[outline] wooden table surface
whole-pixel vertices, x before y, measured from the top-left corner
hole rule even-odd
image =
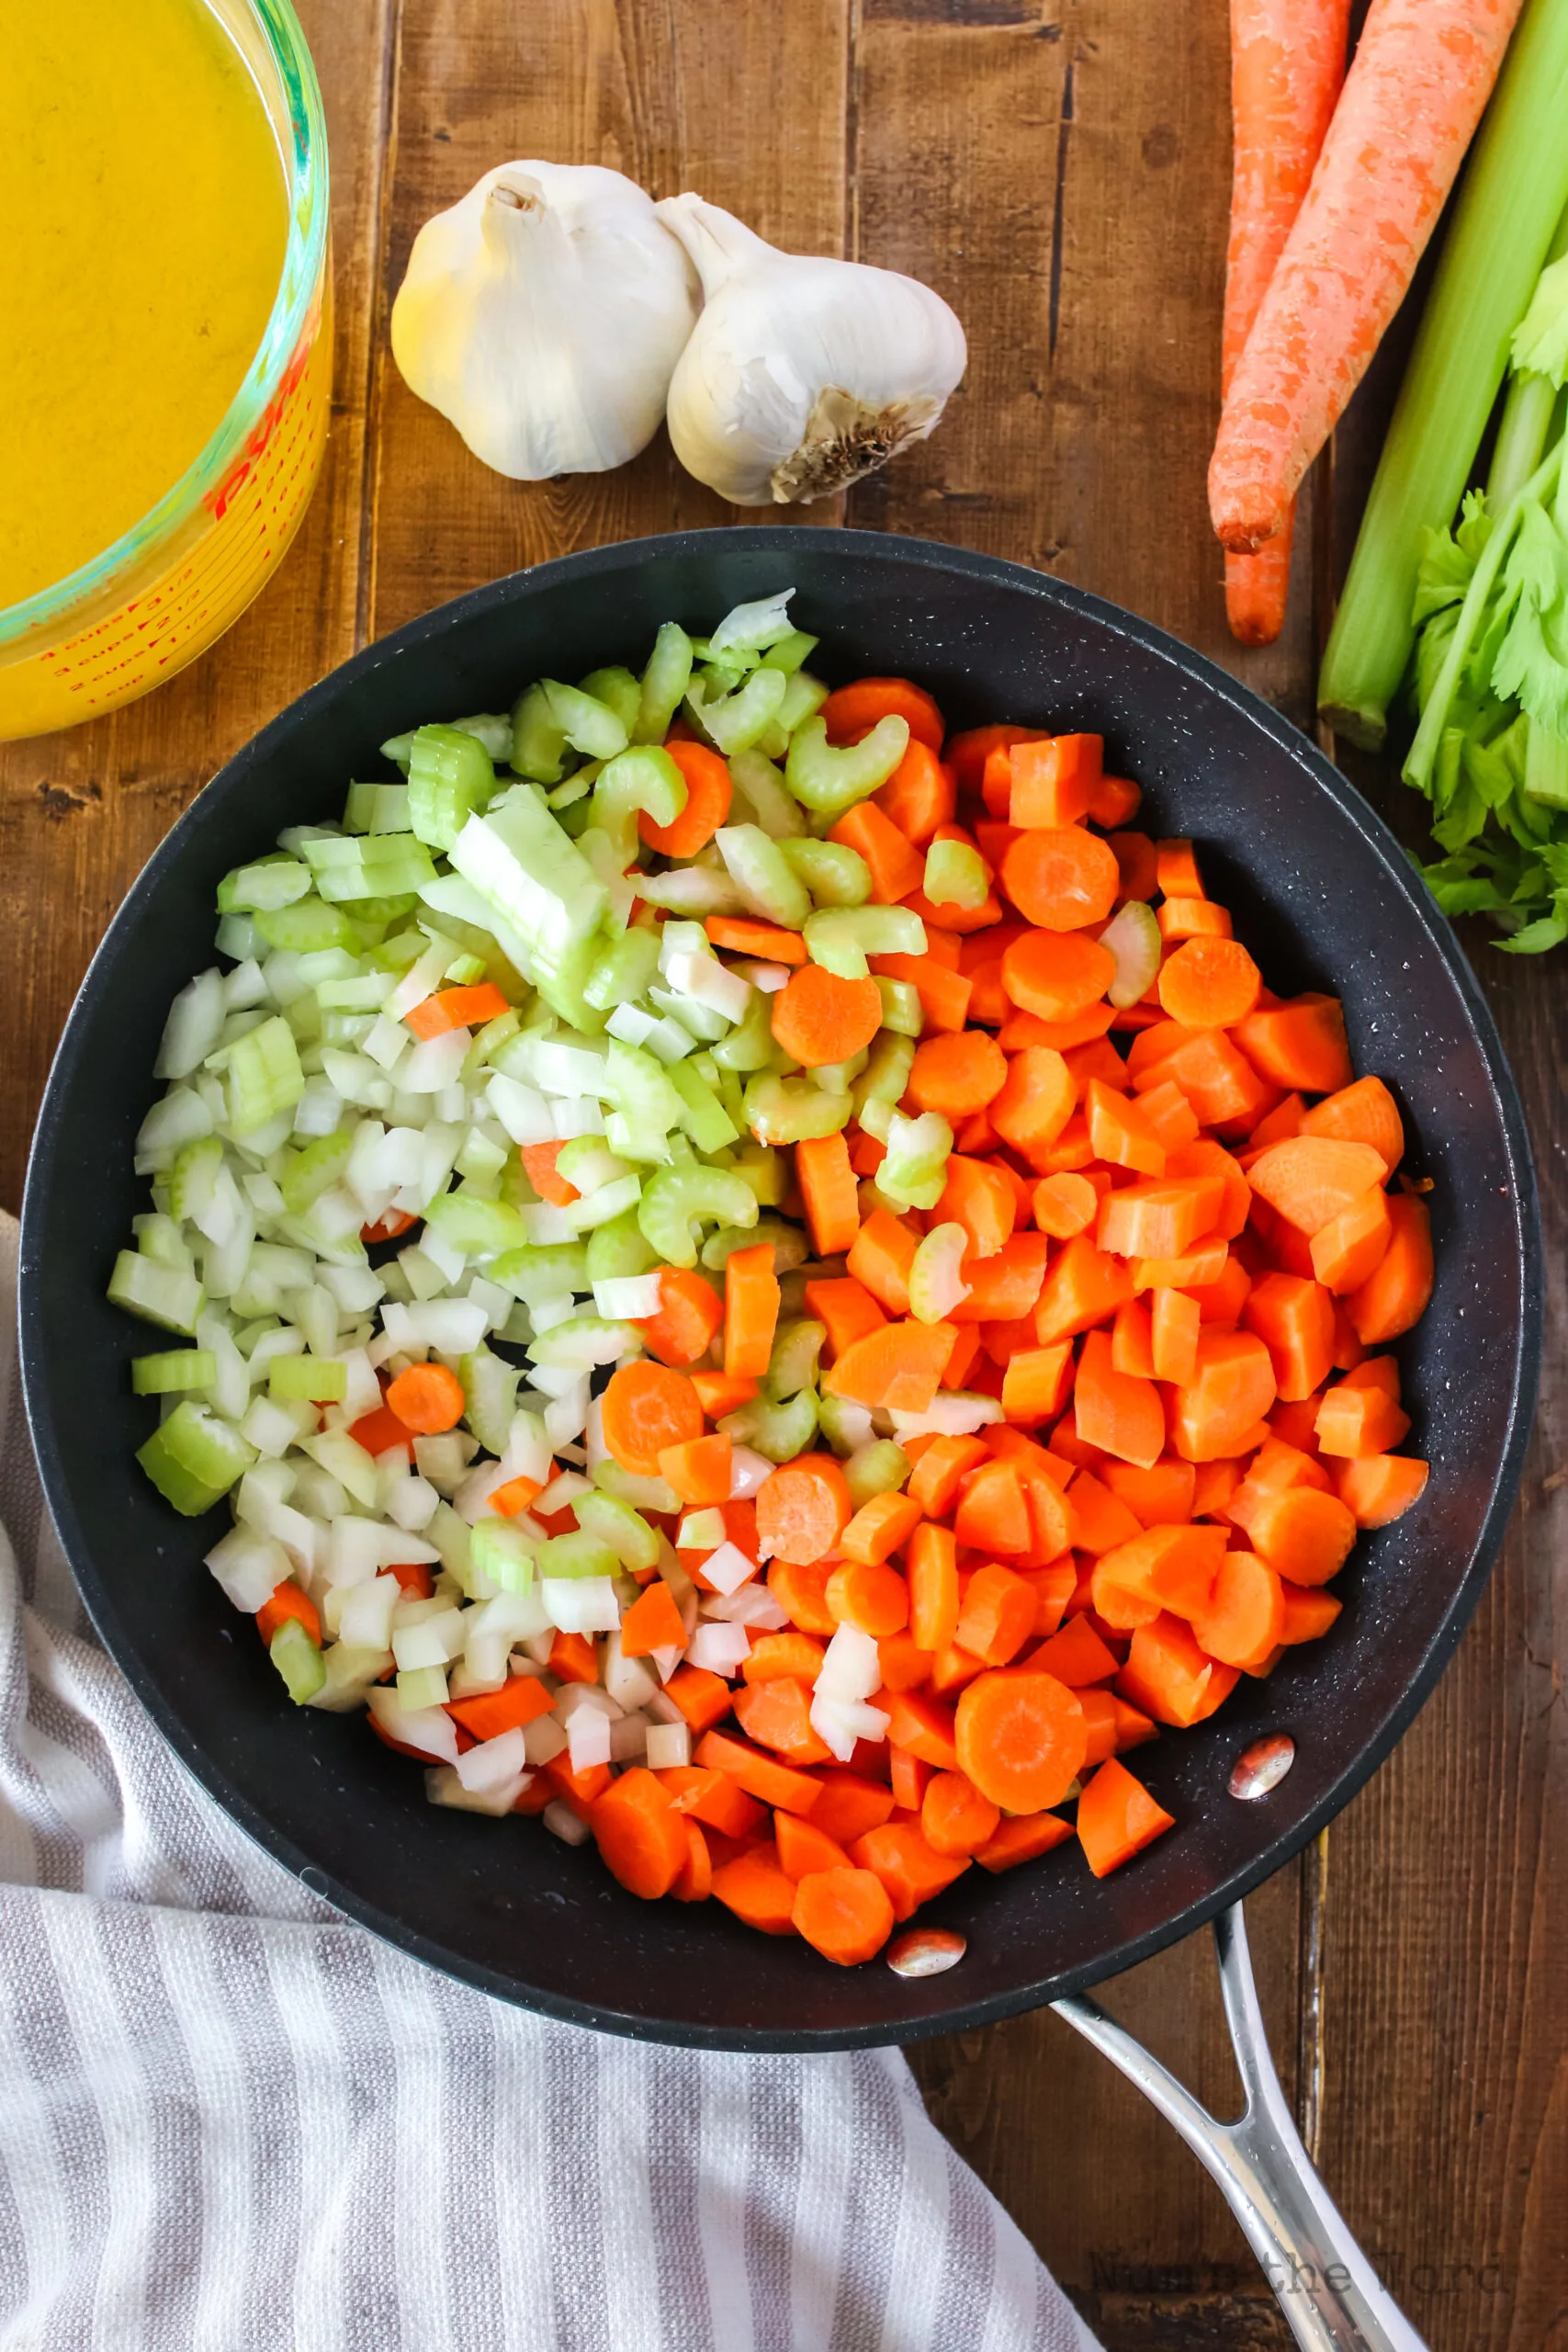
[[[498,161],[525,155],[619,167],[660,196],[694,187],[779,243],[898,266],[936,285],[966,323],[970,370],[934,439],[812,518],[959,543],[1024,562],[1114,598],[1211,654],[1307,725],[1320,611],[1352,526],[1369,427],[1340,435],[1336,496],[1311,500],[1291,622],[1280,646],[1244,655],[1228,641],[1202,485],[1215,412],[1228,174],[1225,0],[1155,8],[1139,0],[306,0],[331,130],[337,307],[333,429],[313,509],[277,578],[225,641],[159,694],[89,728],[0,751],[0,991],[7,1015],[0,1200],[18,1202],[28,1135],[53,1045],[87,957],[137,869],[203,782],[262,722],[358,646],[465,588],[568,550],[678,526],[722,526],[736,517],[678,469],[662,437],[624,471],[524,487],[489,474],[403,386],[387,350],[387,314],[416,227]],[[1516,962],[1471,942],[1523,1088],[1540,1156],[1551,1286],[1542,1408],[1519,1512],[1478,1618],[1417,1725],[1317,1849],[1252,1899],[1248,1919],[1275,2052],[1332,2193],[1436,2352],[1540,2352],[1568,2346],[1568,1882],[1562,1839],[1568,1767],[1552,1575],[1567,1498],[1552,1487],[1563,1425],[1562,1064],[1568,1005],[1564,962]],[[1285,2331],[1215,2190],[1139,2097],[1045,2013],[912,2053],[931,2112],[1006,2203],[1111,2347],[1283,2346]],[[1109,2002],[1224,2112],[1233,2083],[1206,1938],[1120,1979]],[[1406,797],[1374,773],[1364,784],[1415,839]]]

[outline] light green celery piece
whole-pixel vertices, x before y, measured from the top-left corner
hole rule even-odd
[[[209,1135],[184,1144],[176,1152],[166,1179],[169,1213],[176,1222],[202,1217],[211,1202],[214,1187],[223,1164],[223,1145],[218,1136]]]
[[[658,1535],[636,1509],[608,1494],[596,1490],[578,1498],[571,1506],[581,1532],[613,1551],[621,1568],[635,1573],[655,1568],[660,1554]]]
[[[687,690],[692,673],[693,644],[685,630],[673,621],[660,625],[650,658],[640,681],[638,711],[632,729],[632,741],[640,744],[662,744]]]
[[[773,1402],[760,1396],[717,1422],[718,1430],[777,1464],[788,1462],[809,1448],[818,1427],[818,1398],[815,1391],[807,1387],[786,1401]]]
[[[922,1034],[924,1018],[918,990],[911,983],[877,976],[876,983],[882,1002],[882,1030],[917,1041]]]
[[[750,1227],[732,1225],[719,1227],[705,1242],[701,1252],[701,1264],[710,1272],[722,1272],[734,1250],[766,1241],[773,1246],[773,1272],[781,1275],[807,1261],[811,1251],[803,1229],[780,1216],[763,1214]],[[730,1171],[747,1180],[746,1172],[738,1167]]]
[[[411,1712],[445,1705],[447,1695],[447,1669],[441,1665],[412,1669],[398,1669],[395,1686],[400,1703]]]
[[[806,1389],[817,1387],[820,1352],[826,1341],[826,1329],[821,1323],[804,1317],[783,1319],[777,1328],[763,1384],[769,1400],[783,1403]]]
[[[509,763],[514,772],[535,782],[553,786],[562,781],[570,756],[566,734],[552,707],[544,684],[535,683],[518,699],[512,713],[513,744]]]
[[[588,970],[595,957],[594,939],[608,903],[606,889],[534,793],[519,788],[484,816],[470,817],[450,853],[452,865],[492,911],[517,933],[527,951],[536,982],[548,995],[548,982],[567,972],[574,956],[586,950]]]
[[[473,736],[482,746],[492,763],[510,762],[513,744],[513,726],[509,714],[479,713],[446,722],[453,730]],[[386,740],[379,747],[382,754],[407,772],[416,729]],[[381,829],[372,824],[370,831]]]
[[[828,699],[829,691],[825,682],[800,669],[790,676],[787,691],[778,712],[776,722],[787,739],[807,719],[813,716]]]
[[[1506,365],[1511,334],[1525,313],[1568,198],[1568,7],[1560,0],[1532,0],[1517,26],[1465,172],[1360,527],[1319,680],[1319,709],[1330,727],[1373,749],[1384,740],[1387,710],[1404,677],[1415,633],[1412,614],[1423,532],[1448,527],[1465,487]]]
[[[876,1172],[876,1189],[897,1208],[933,1209],[946,1186],[946,1162],[953,1148],[953,1131],[948,1122],[937,1113],[926,1112],[912,1119],[894,1111],[886,1136],[886,1155]]]
[[[298,1151],[287,1153],[278,1181],[288,1210],[294,1215],[303,1215],[344,1173],[351,1153],[355,1125],[341,1125],[330,1135],[312,1139]]]
[[[451,727],[431,725],[420,728],[412,738],[408,773],[410,828],[421,842],[442,852],[450,850],[469,816],[484,810],[496,792],[496,778],[490,756],[476,737]]]
[[[807,888],[817,907],[853,909],[866,904],[871,896],[872,883],[869,866],[860,854],[847,844],[802,837],[781,844],[785,859]]]
[[[969,1286],[963,1279],[961,1268],[969,1243],[965,1228],[954,1222],[933,1227],[923,1237],[909,1268],[908,1282],[910,1313],[915,1319],[931,1326],[944,1320],[969,1294]]]
[[[232,870],[219,885],[216,903],[223,914],[276,910],[304,898],[311,888],[310,867],[305,863],[280,854]]]
[[[688,792],[684,777],[668,752],[658,746],[636,746],[607,760],[593,787],[591,822],[605,833],[613,844],[618,865],[623,871],[638,854],[638,813],[646,813],[656,826],[668,828],[685,808]]]
[[[321,1649],[298,1618],[289,1617],[278,1627],[269,1645],[269,1656],[295,1705],[307,1704],[324,1688],[327,1677]]]
[[[730,1118],[714,1089],[705,1083],[686,1060],[671,1065],[670,1080],[683,1104],[681,1125],[699,1152],[715,1153],[739,1139],[739,1129]]]
[[[585,1136],[563,1142],[557,1156],[557,1171],[562,1180],[586,1196],[634,1172],[627,1163],[615,1156],[602,1136]]]
[[[790,1190],[791,1166],[775,1148],[748,1139],[732,1156],[729,1162],[730,1170],[749,1184],[761,1209],[780,1206]]]
[[[633,926],[601,949],[582,990],[590,1006],[606,1013],[620,1004],[636,1004],[657,976],[660,947],[659,933],[649,927]]]
[[[829,908],[812,914],[804,924],[804,939],[809,957],[840,978],[856,979],[867,977],[869,956],[894,954],[924,955],[927,944],[924,922],[915,911],[901,906],[863,906],[853,908]]]
[[[343,822],[344,831],[351,833],[367,833],[371,829],[371,815],[375,805],[374,797],[378,787],[373,783],[351,782],[346,795]],[[390,830],[406,830],[406,824]],[[389,789],[406,789],[406,787],[386,787]]]
[[[137,1396],[171,1394],[208,1388],[217,1379],[217,1354],[207,1349],[164,1351],[131,1360],[132,1391]]]
[[[925,896],[935,904],[952,904],[964,910],[975,910],[984,906],[988,888],[987,869],[978,851],[963,842],[947,840],[932,842],[927,851],[923,886]]]
[[[487,1451],[499,1456],[504,1453],[515,1408],[520,1370],[482,1344],[459,1359],[458,1374],[465,1397],[464,1418],[474,1435]]]
[[[880,1494],[897,1492],[906,1485],[913,1467],[903,1449],[891,1440],[880,1440],[854,1450],[844,1465],[844,1475],[857,1511]]]
[[[538,1549],[536,1566],[542,1578],[581,1578],[615,1576],[622,1566],[616,1552],[604,1539],[581,1530],[547,1540]]]
[[[825,1394],[818,1398],[818,1422],[821,1434],[836,1454],[842,1458],[850,1457],[870,1442],[871,1416],[867,1408],[850,1400]]]
[[[198,1318],[206,1303],[204,1288],[193,1271],[161,1264],[141,1251],[124,1250],[118,1254],[106,1295],[114,1304],[163,1329],[194,1338]]]
[[[892,1105],[899,1102],[907,1091],[915,1055],[915,1036],[884,1029],[874,1041],[869,1064],[852,1090],[855,1116],[863,1123],[866,1105],[878,1102]]]
[[[612,1038],[606,1057],[605,1083],[614,1110],[606,1124],[608,1144],[619,1156],[631,1160],[662,1162],[668,1156],[667,1139],[671,1129],[681,1122],[684,1106],[663,1066],[649,1052]]]
[[[637,1173],[632,1172],[609,1182],[569,1205],[568,1212],[578,1232],[587,1233],[636,1207],[640,1197],[641,1179]]]
[[[587,1246],[580,1241],[547,1245],[530,1245],[506,1251],[487,1267],[485,1275],[530,1307],[590,1289],[587,1269]]]
[[[550,712],[569,743],[589,759],[609,760],[627,747],[628,731],[615,710],[581,688],[547,679],[543,684]]]
[[[811,901],[807,887],[795,871],[782,844],[776,842],[757,824],[721,827],[714,840],[726,866],[750,911],[765,921],[798,932],[811,913]]]
[[[805,835],[807,820],[799,805],[785,787],[784,777],[760,744],[731,756],[728,763],[731,779],[744,807],[750,807],[761,829],[775,842]]]
[[[514,1250],[527,1243],[527,1228],[520,1211],[502,1201],[488,1199],[468,1188],[441,1193],[428,1204],[424,1216],[430,1227],[465,1257],[488,1258]]]
[[[778,715],[791,682],[779,671],[759,667],[732,691],[710,699],[710,688],[702,679],[693,679],[685,704],[696,726],[727,758],[750,748]]]
[[[711,1046],[710,1052],[715,1064],[722,1071],[744,1073],[766,1069],[772,1064],[775,1049],[772,1025],[772,998],[758,989],[752,995],[741,1022]]]
[[[590,1475],[593,1487],[637,1510],[672,1514],[682,1508],[680,1497],[662,1478],[643,1476],[625,1470],[608,1455],[591,1464]]]
[[[352,909],[369,900],[401,899],[435,878],[429,848],[412,832],[398,834],[329,837],[306,841],[304,848],[321,899]]]
[[[856,745],[837,748],[828,745],[826,725],[818,715],[804,719],[791,739],[785,772],[786,786],[798,800],[820,818],[836,819],[885,784],[897,767],[908,745],[908,725],[903,718],[888,714]]]
[[[788,588],[734,606],[721,618],[707,642],[706,651],[714,658],[755,657],[795,634],[786,609],[795,591]]]
[[[257,1458],[254,1448],[232,1428],[186,1398],[137,1452],[137,1461],[166,1500],[183,1515],[196,1517],[216,1505]]]
[[[143,1257],[182,1272],[189,1272],[193,1262],[188,1246],[175,1220],[165,1215],[152,1213],[135,1220],[133,1229],[137,1236],[139,1250]]]
[[[659,1263],[658,1256],[642,1231],[635,1207],[592,1229],[586,1243],[586,1276],[589,1288],[600,1282],[646,1273]]]
[[[490,1064],[494,1054],[519,1032],[521,1016],[515,1006],[510,1008],[485,1024],[475,1035],[463,1063],[461,1076],[468,1082]]]
[[[268,1392],[272,1396],[286,1400],[328,1404],[343,1402],[347,1393],[347,1367],[343,1362],[307,1355],[274,1356],[267,1364]]]
[[[752,1079],[745,1090],[744,1107],[749,1128],[758,1141],[772,1146],[788,1145],[840,1132],[850,1118],[852,1105],[850,1094],[828,1094],[807,1080],[783,1079],[769,1072]]]
[[[483,959],[477,956],[466,953],[457,957],[447,968],[443,976],[443,986],[471,986],[484,979],[486,967]]]
[[[268,948],[303,954],[336,947],[357,951],[362,942],[351,918],[337,906],[328,904],[313,893],[282,909],[257,912],[252,917],[256,932]]]
[[[472,1528],[469,1555],[469,1569],[486,1577],[502,1589],[525,1595],[533,1586],[536,1555],[543,1547],[509,1519],[495,1517],[479,1520]]]
[[[230,1123],[238,1136],[265,1126],[282,1113],[292,1110],[304,1091],[305,1080],[292,1031],[282,1016],[275,1016],[236,1040],[230,1051],[228,1083]]]
[[[1164,945],[1154,909],[1143,901],[1128,900],[1100,936],[1099,944],[1109,951],[1115,960],[1116,974],[1105,991],[1111,1007],[1125,1010],[1144,998],[1158,971]]]
[[[629,742],[635,740],[634,731],[640,711],[641,691],[639,681],[627,667],[617,665],[595,670],[579,682],[580,690],[608,707],[621,722]]]
[[[477,1190],[484,1187],[492,1198],[499,1189],[498,1182],[506,1167],[509,1155],[505,1148],[478,1127],[470,1128],[458,1153],[456,1164],[457,1172],[473,1182]]]
[[[792,628],[788,633],[768,647],[761,658],[761,666],[779,669],[788,676],[794,676],[819,642],[818,638]]]
[[[659,1169],[646,1181],[637,1216],[644,1236],[664,1263],[682,1268],[694,1267],[698,1258],[697,1234],[703,1221],[746,1227],[755,1227],[759,1214],[756,1195],[743,1179],[725,1170],[695,1166]]]

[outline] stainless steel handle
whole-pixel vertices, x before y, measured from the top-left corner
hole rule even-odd
[[[1180,2134],[1217,2183],[1246,2234],[1303,2352],[1427,2352],[1423,2340],[1387,2294],[1314,2168],[1294,2125],[1271,2062],[1253,1976],[1241,1905],[1220,1914],[1213,1926],[1226,2018],[1246,2097],[1245,2111],[1235,2123],[1221,2123],[1127,2031],[1089,1997],[1070,1996],[1051,2007],[1136,2085]]]

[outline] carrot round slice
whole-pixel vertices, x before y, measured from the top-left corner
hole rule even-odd
[[[846,1867],[808,1873],[796,1883],[792,1916],[796,1931],[825,1957],[845,1967],[870,1961],[886,1941],[895,1922],[893,1905],[881,1881],[869,1870]]]
[[[1115,854],[1102,839],[1077,826],[1026,831],[1010,844],[1003,859],[1000,878],[1008,897],[1030,922],[1052,932],[1071,932],[1108,919],[1117,894],[1120,875]]]
[[[871,1043],[882,1023],[882,1001],[874,978],[845,979],[814,964],[797,970],[773,1001],[773,1035],[786,1054],[807,1069],[847,1060]]]
[[[669,1893],[687,1861],[689,1849],[683,1817],[675,1812],[670,1794],[652,1772],[636,1766],[610,1784],[589,1806],[589,1823],[608,1869],[629,1892],[649,1901]]]
[[[1015,1670],[985,1672],[962,1691],[956,1707],[955,1736],[958,1766],[978,1790],[1005,1812],[1020,1814],[1040,1812],[1060,1802],[1084,1765],[1088,1733],[1077,1694],[1051,1675]]]
[[[834,1570],[826,1586],[827,1606],[836,1618],[879,1640],[901,1632],[909,1620],[909,1595],[904,1577],[886,1563],[846,1561]]]
[[[703,1435],[704,1417],[695,1390],[684,1374],[662,1365],[642,1362],[621,1367],[611,1379],[601,1402],[604,1442],[620,1467],[637,1476],[660,1476],[660,1456],[664,1448],[691,1442]]]
[[[978,1030],[929,1037],[917,1047],[907,1091],[917,1110],[937,1112],[951,1121],[968,1117],[988,1105],[1001,1091],[1008,1078],[1008,1060],[994,1039]]]
[[[936,1852],[950,1855],[973,1855],[993,1837],[1000,1821],[999,1808],[980,1792],[964,1772],[938,1771],[927,1784],[921,1805],[921,1833]]]
[[[765,1480],[756,1497],[758,1538],[765,1552],[789,1565],[809,1566],[824,1559],[835,1548],[852,1513],[852,1502],[845,1475],[833,1455],[818,1453],[803,1455],[776,1470]]]
[[[867,677],[831,693],[819,709],[830,744],[842,745],[857,742],[887,715],[905,718],[912,738],[924,743],[935,753],[942,748],[944,727],[941,713],[931,695],[911,682],[898,677]]]
[[[726,763],[717,753],[701,743],[673,741],[665,747],[687,784],[687,804],[671,826],[659,826],[644,812],[638,819],[641,841],[659,853],[672,857],[693,857],[705,847],[728,817],[733,789]]]
[[[1115,959],[1109,950],[1084,933],[1034,930],[1009,945],[1002,957],[1002,985],[1010,1000],[1023,1011],[1048,1022],[1069,1023],[1099,1002],[1116,976]]]
[[[421,1435],[441,1434],[456,1427],[465,1409],[464,1391],[456,1374],[440,1363],[412,1364],[390,1384],[387,1392],[387,1404],[404,1428]]]
[[[1255,1008],[1262,987],[1261,974],[1254,958],[1243,945],[1231,939],[1213,935],[1188,938],[1165,962],[1158,976],[1159,1000],[1166,1013],[1190,1030],[1223,1028],[1246,1018]]]
[[[1224,1664],[1247,1669],[1260,1665],[1282,1641],[1285,1620],[1284,1594],[1279,1571],[1248,1551],[1232,1550],[1224,1554],[1207,1608],[1192,1621],[1192,1631],[1201,1649]]]

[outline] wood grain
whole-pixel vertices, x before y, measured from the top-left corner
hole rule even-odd
[[[0,1198],[14,1205],[46,1060],[91,947],[143,858],[204,779],[260,722],[366,638],[497,573],[593,543],[733,517],[676,467],[662,435],[635,465],[609,477],[511,485],[477,465],[445,422],[408,394],[388,356],[385,322],[416,227],[499,160],[529,155],[618,166],[660,195],[693,186],[777,242],[900,267],[939,287],[965,321],[971,369],[934,438],[813,518],[950,540],[1052,571],[1161,622],[1310,725],[1315,566],[1321,610],[1348,546],[1399,358],[1391,351],[1340,438],[1332,496],[1308,497],[1288,632],[1277,648],[1244,654],[1228,640],[1202,481],[1214,416],[1227,190],[1225,10],[1220,0],[1177,12],[1098,0],[547,0],[518,9],[436,0],[306,0],[332,129],[337,299],[335,396],[327,470],[305,530],[270,589],[223,643],[158,695],[90,729],[0,751],[0,953],[15,1035],[1,1075]],[[1525,1089],[1542,1170],[1551,1296],[1542,1416],[1523,1505],[1487,1600],[1440,1690],[1399,1751],[1313,1856],[1253,1899],[1249,1927],[1276,2056],[1332,2188],[1437,2352],[1568,2352],[1568,1925],[1561,1577],[1566,1470],[1561,1069],[1568,1039],[1568,970],[1511,963],[1478,939],[1472,947]],[[1134,2092],[1055,2019],[1043,2015],[912,2053],[931,2111],[1011,2210],[1115,2352],[1283,2346],[1283,2327],[1213,2186]],[[1223,2114],[1235,2081],[1206,1940],[1195,1939],[1109,1986],[1105,2000]],[[1371,768],[1357,778],[1415,841],[1421,807]]]

